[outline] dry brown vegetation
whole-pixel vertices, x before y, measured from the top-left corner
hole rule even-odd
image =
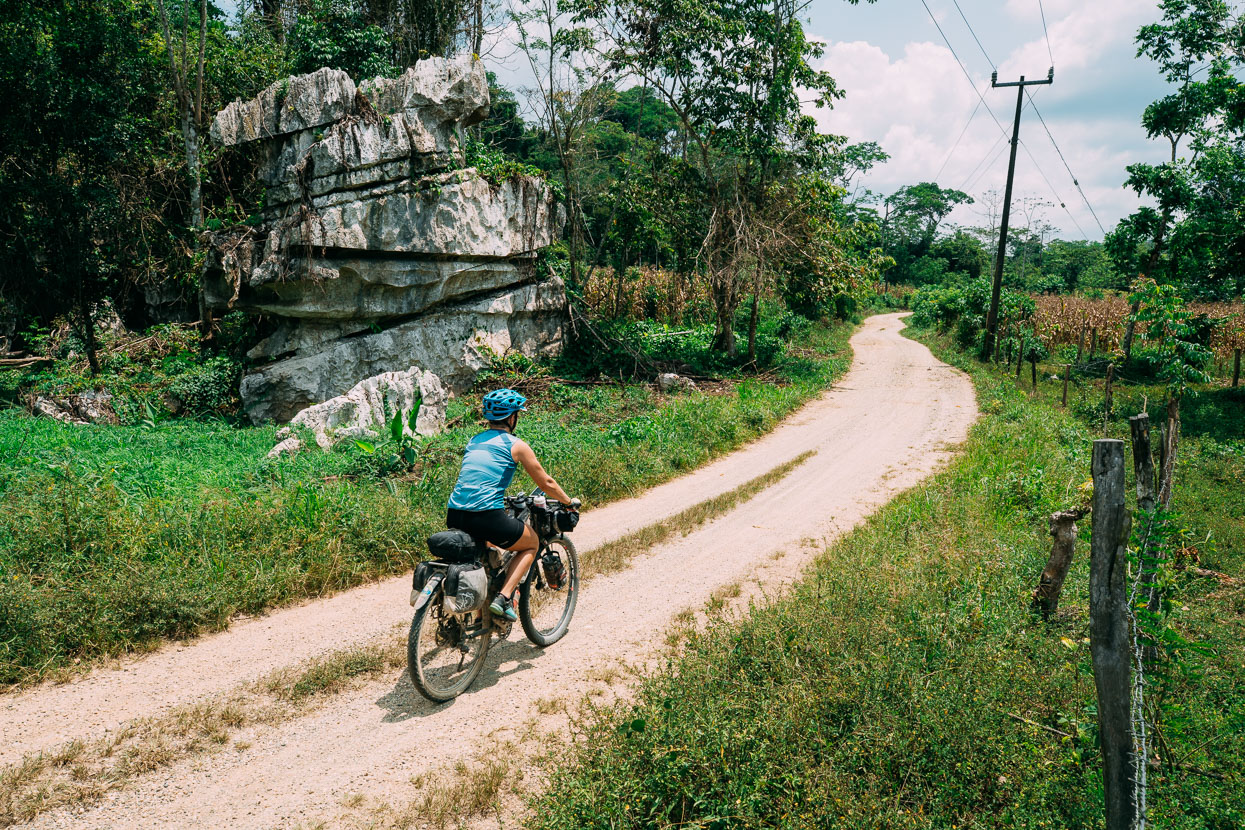
[[[1121,345],[1130,305],[1124,296],[1112,296],[1095,299],[1074,296],[1042,295],[1035,297],[1036,311],[1033,322],[1036,333],[1048,348],[1083,343],[1085,350],[1090,350],[1096,337],[1096,352],[1113,351]],[[1188,306],[1190,311],[1222,322],[1215,331],[1209,344],[1218,359],[1230,357],[1236,349],[1245,348],[1245,306],[1239,303],[1195,303]]]

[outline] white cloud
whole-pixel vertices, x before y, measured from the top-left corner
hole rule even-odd
[[[1157,12],[1153,5],[1132,0],[1095,0],[1091,2],[1069,2],[1048,3],[1046,11],[1050,45],[1049,53],[1046,38],[1041,36],[1026,43],[1005,58],[999,68],[1001,78],[1011,80],[1023,73],[1031,78],[1042,74],[1041,70],[1049,66],[1052,53],[1057,71],[1056,83],[1060,82],[1060,73],[1088,69],[1107,51],[1118,47],[1121,41],[1131,41],[1139,25],[1157,17]],[[1032,20],[1038,20],[1036,0],[1010,0],[1007,9],[1022,19],[1029,16],[1024,10],[1031,9]]]
[[[966,189],[975,197],[1004,187],[1008,160],[1002,132],[1010,134],[1015,99],[1013,90],[990,90],[988,77],[973,75],[973,80],[1004,129],[980,108],[948,161],[948,154],[979,100],[950,51],[942,43],[908,42],[898,58],[865,41],[828,41],[820,66],[832,75],[847,94],[832,110],[810,110],[825,131],[846,136],[852,141],[877,140],[892,159],[871,173],[863,184],[884,194],[901,186],[935,179],[943,186]],[[1131,41],[1138,26],[1157,17],[1154,3],[1134,0],[1046,0],[1046,16],[1057,69],[1055,86],[1035,89],[1035,99],[1106,230],[1138,206],[1137,196],[1121,188],[1126,165],[1136,160],[1146,145],[1135,118],[1117,113],[1095,112],[1095,99],[1111,92],[1094,85],[1105,61],[1118,70],[1120,61],[1131,59]],[[1021,138],[1025,148],[1018,153],[1015,188],[1016,198],[1040,198],[1055,202],[1045,216],[1067,239],[1080,237],[1101,238],[1101,232],[1037,119],[1030,110],[1022,120]],[[1005,54],[996,54],[1001,80],[1014,80],[1020,73],[1042,77],[1050,61],[1044,38],[1038,37]],[[1027,25],[1039,19],[1037,0],[1009,0],[1004,12]],[[1086,116],[1064,119],[1052,118],[1047,102],[1075,102]],[[961,224],[981,223],[977,208],[960,208],[950,219]]]

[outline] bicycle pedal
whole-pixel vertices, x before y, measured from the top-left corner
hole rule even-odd
[[[513,628],[513,622],[508,620],[496,620],[495,618],[494,623],[495,630],[499,639],[504,640],[508,638]]]

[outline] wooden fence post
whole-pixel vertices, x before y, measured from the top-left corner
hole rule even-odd
[[[1125,504],[1125,467],[1123,442],[1116,439],[1099,439],[1094,442],[1092,462],[1093,483],[1090,590],[1090,646],[1098,704],[1099,732],[1103,758],[1106,830],[1131,830],[1137,817],[1137,800],[1135,786],[1137,775],[1133,736],[1131,666],[1132,652],[1127,601],[1128,540],[1130,516]]]
[[[1104,403],[1103,426],[1103,432],[1105,435],[1113,403],[1112,396],[1112,386],[1115,364],[1113,362],[1109,364],[1105,380]]]
[[[1241,370],[1241,363],[1242,349],[1238,347],[1234,351],[1234,359],[1232,381],[1231,386],[1235,387],[1239,386]]]
[[[1054,540],[1048,562],[1040,577],[1039,583],[1034,592],[1030,608],[1047,620],[1057,611],[1062,589],[1074,555],[1074,547],[1077,534],[1076,522],[1084,516],[1084,510],[1075,509],[1053,513],[1050,517],[1050,533]]]
[[[1132,443],[1136,493],[1138,509],[1145,515],[1148,522],[1154,522],[1152,514],[1157,505],[1157,494],[1156,475],[1151,445],[1149,416],[1143,413],[1129,418]],[[1138,554],[1141,584],[1148,608],[1153,612],[1157,612],[1160,598],[1155,586],[1159,557],[1155,556],[1148,540],[1148,527]],[[1145,659],[1152,662],[1156,656],[1156,646],[1151,638],[1146,638]]]

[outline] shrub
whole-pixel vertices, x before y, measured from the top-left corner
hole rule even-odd
[[[217,356],[190,367],[174,377],[166,389],[181,401],[187,412],[193,414],[204,414],[221,411],[231,403],[240,372],[236,363],[224,356]]]

